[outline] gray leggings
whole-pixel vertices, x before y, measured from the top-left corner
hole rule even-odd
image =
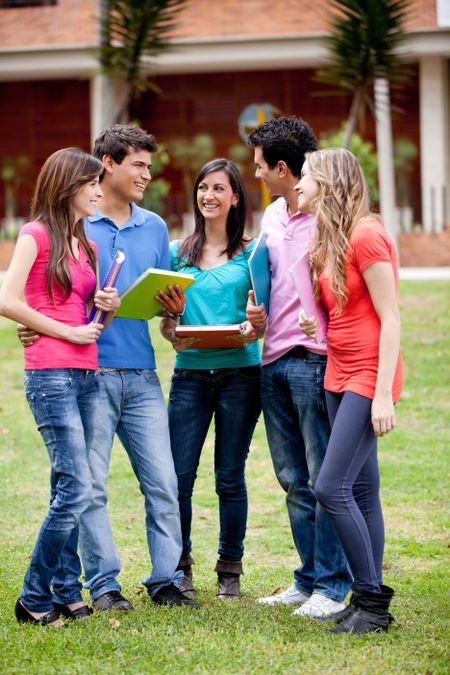
[[[326,401],[332,431],[324,460],[315,485],[315,496],[331,517],[352,571],[355,586],[362,590],[378,592],[382,581],[382,563],[384,547],[384,524],[379,495],[380,484],[377,453],[377,440],[374,434],[371,422],[371,412],[372,400],[352,392],[336,393],[326,391]]]

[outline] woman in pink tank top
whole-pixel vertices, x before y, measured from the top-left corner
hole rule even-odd
[[[111,319],[120,302],[114,288],[96,292],[96,247],[85,237],[84,218],[95,213],[97,203],[102,195],[98,180],[103,168],[100,161],[76,148],[67,148],[56,152],[47,159],[38,177],[31,209],[31,221],[21,228],[15,251],[0,292],[0,314],[34,329],[39,336],[25,352],[25,386],[27,400],[47,449],[51,466],[51,491],[50,506],[40,529],[24,580],[22,593],[16,603],[15,612],[18,621],[58,627],[65,627],[60,615],[74,619],[87,618],[91,612],[82,599],[80,577],[81,569],[78,553],[78,521],[90,498],[91,479],[88,461],[88,450],[94,427],[96,399],[97,339],[103,328]],[[104,324],[87,322],[87,307],[93,300],[97,308],[107,312]]]

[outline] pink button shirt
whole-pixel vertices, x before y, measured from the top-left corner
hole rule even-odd
[[[309,243],[315,227],[315,221],[311,215],[297,213],[289,217],[286,200],[280,197],[266,209],[262,221],[262,229],[265,234],[268,247],[271,270],[271,282],[269,323],[265,334],[262,361],[262,365],[266,365],[281,357],[292,348],[300,345],[316,353],[326,354],[326,346],[324,342],[319,345],[316,341],[307,337],[298,327],[298,315],[301,305],[290,274],[289,269],[309,247]]]
[[[72,291],[69,297],[65,298],[61,290],[55,286],[54,293],[56,305],[52,303],[47,292],[47,268],[50,252],[50,244],[47,231],[41,222],[31,222],[21,228],[19,235],[30,234],[34,239],[38,250],[37,257],[31,269],[25,288],[25,299],[29,306],[47,316],[68,325],[74,326],[87,324],[86,303],[95,290],[96,276],[89,263],[84,251],[80,245],[80,258],[79,263],[69,257],[69,266],[72,282]],[[25,369],[70,368],[91,369],[96,370],[98,366],[97,343],[82,345],[44,335],[41,335],[37,341],[24,350]],[[97,252],[96,245],[90,241],[92,248]]]

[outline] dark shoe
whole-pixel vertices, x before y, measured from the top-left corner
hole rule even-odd
[[[119,591],[109,591],[100,596],[93,601],[93,605],[95,609],[103,611],[110,610],[115,610],[128,611],[133,609],[131,602],[126,599]]]
[[[240,597],[240,576],[243,572],[242,563],[240,562],[227,561],[219,559],[214,570],[217,571],[218,579],[218,591],[216,595],[216,599],[236,599]]]
[[[52,626],[52,623],[56,621],[60,618],[59,612],[53,609],[42,617],[36,618],[21,604],[20,598],[16,601],[15,610],[15,614],[16,618],[19,623],[30,623],[58,628],[68,628],[64,623],[62,626]]]
[[[61,614],[66,618],[74,620],[83,620],[87,618],[93,614],[93,609],[85,605],[75,609],[70,609],[68,605],[53,602],[53,606],[56,611]]]
[[[189,598],[193,598],[196,594],[196,590],[193,584],[193,578],[192,565],[196,563],[193,558],[189,555],[181,558],[176,571],[183,571],[184,576],[179,586],[179,590],[184,595]]]
[[[341,623],[347,619],[356,611],[358,598],[359,598],[361,593],[358,589],[353,586],[353,591],[348,604],[344,609],[329,615],[322,617],[316,617],[320,621],[332,621],[337,624]]]
[[[184,576],[180,584],[179,588],[180,592],[188,598],[193,598],[196,594],[196,590],[193,584],[193,577],[191,565],[183,569]]]
[[[185,596],[174,584],[170,584],[159,589],[152,598],[155,603],[160,605],[175,606],[188,606],[192,608],[198,608],[201,606],[195,601]]]
[[[218,572],[218,591],[216,595],[216,599],[238,599],[240,596],[240,575],[227,572]]]
[[[340,633],[346,633],[363,634],[369,632],[383,631],[387,632],[394,619],[388,610],[391,601],[394,594],[394,590],[387,586],[382,585],[379,593],[374,592],[362,591],[356,601],[356,609],[348,618],[343,621],[335,628],[326,632],[335,634]]]

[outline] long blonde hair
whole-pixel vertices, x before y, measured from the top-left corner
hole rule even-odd
[[[316,301],[320,299],[319,276],[326,268],[330,273],[330,286],[336,300],[338,312],[342,312],[347,300],[348,294],[345,271],[350,234],[358,221],[369,213],[369,191],[361,168],[357,159],[350,151],[339,148],[328,148],[310,153],[305,156],[311,178],[317,182],[319,189],[317,197],[313,200],[312,209],[317,221],[317,229],[311,245],[311,271]]]

